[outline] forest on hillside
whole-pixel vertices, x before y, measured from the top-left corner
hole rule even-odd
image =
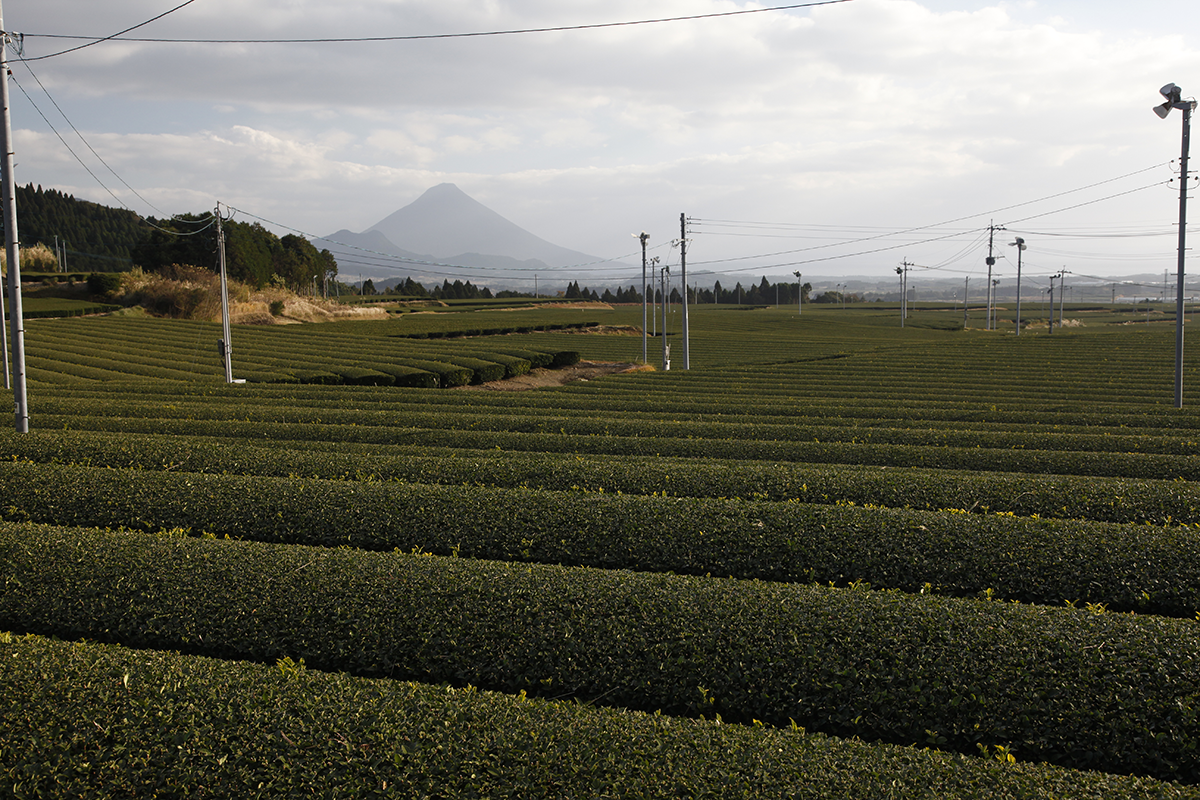
[[[79,199],[61,191],[31,184],[17,187],[18,233],[23,248],[42,244],[63,255],[59,271],[78,272],[125,272],[137,266],[152,272],[175,264],[217,269],[216,225],[212,213],[185,214],[163,219],[143,218],[133,212]],[[337,273],[336,261],[328,250],[318,251],[306,238],[295,235],[277,236],[259,224],[231,220],[224,222],[228,276],[258,288],[270,284],[283,285],[296,290],[319,288]]]
[[[18,215],[18,236],[23,246],[31,247],[40,243],[53,250],[65,251],[65,269],[74,272],[110,272],[129,270],[133,264],[130,255],[131,249],[144,239],[150,229],[134,212],[78,199],[57,189],[46,189],[32,184],[16,187]],[[0,232],[5,223],[0,217]]]

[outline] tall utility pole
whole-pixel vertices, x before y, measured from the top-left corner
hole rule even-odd
[[[1021,329],[1021,283],[1022,255],[1023,251],[1027,249],[1025,241],[1022,237],[1016,237],[1014,242],[1010,243],[1010,246],[1014,246],[1018,248],[1018,259],[1016,293],[1016,312],[1015,335],[1019,336]]]
[[[1178,254],[1176,311],[1175,404],[1176,408],[1183,408],[1183,370],[1184,316],[1186,231],[1189,147],[1190,137],[1190,117],[1195,105],[1193,101],[1183,103],[1183,124],[1180,181]]]
[[[638,237],[641,243],[642,257],[642,278],[641,293],[643,297],[642,320],[642,361],[644,365],[648,362],[647,319],[647,311],[648,307],[646,294],[647,278],[647,244],[649,236],[644,230]]]
[[[2,200],[6,237],[6,253],[8,268],[9,308],[12,336],[12,369],[15,406],[15,432],[27,433],[29,428],[20,268],[19,240],[16,209],[15,182],[9,95],[7,54],[8,34],[4,31],[2,9],[0,9],[0,103],[3,119],[0,129],[2,157],[0,161],[0,181],[3,187]]]
[[[986,263],[988,267],[987,292],[988,290],[987,305],[987,320],[986,329],[990,330],[993,329],[993,310],[992,269],[996,261],[993,254],[994,240],[994,235],[996,231],[1005,230],[1004,226],[997,226],[993,224],[989,224],[989,232],[988,255],[986,259]]]
[[[964,331],[968,321],[968,313],[969,283],[969,277],[966,276],[964,286]]]
[[[1049,334],[1053,334],[1054,324],[1054,281],[1061,276],[1053,275],[1050,278],[1049,303],[1050,307],[1049,326]]]
[[[792,272],[797,279],[798,307],[798,316],[802,316],[802,293],[803,293],[801,280],[802,276],[801,272],[797,271]]]
[[[1065,276],[1068,272],[1064,268],[1060,273],[1060,282],[1059,286],[1060,296],[1059,323],[1060,330],[1063,326],[1064,320],[1064,310],[1066,290],[1065,281]],[[1053,315],[1053,305],[1051,308],[1051,312]]]
[[[687,236],[686,215],[681,212],[680,217],[681,239],[681,275],[682,297],[682,345],[683,367],[686,370],[690,369],[689,346],[689,324],[686,267]]]
[[[224,237],[219,203],[215,210],[217,234],[217,243],[221,298],[223,333],[223,338],[219,343],[219,350],[222,356],[226,383],[233,384],[231,361],[231,332],[230,327]]]
[[[668,296],[668,278],[669,266],[664,265],[660,272],[660,283],[662,322],[661,332],[662,334],[662,363],[664,371],[669,370],[669,347],[667,337],[667,317],[669,297]]]
[[[1176,309],[1175,406],[1181,409],[1183,405],[1183,363],[1186,227],[1186,219],[1189,166],[1190,118],[1197,105],[1196,99],[1183,100],[1181,87],[1169,82],[1158,91],[1167,101],[1153,109],[1160,118],[1165,119],[1173,108],[1181,109],[1183,116],[1180,169],[1180,187]]]

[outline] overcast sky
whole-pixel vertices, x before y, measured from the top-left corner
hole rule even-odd
[[[1015,234],[1026,238],[1025,273],[1035,282],[1064,267],[1079,275],[1174,274],[1182,113],[1161,120],[1151,111],[1167,81],[1200,96],[1200,4],[1192,0],[847,0],[819,7],[696,20],[554,32],[385,42],[216,44],[107,42],[52,58],[13,64],[12,109],[18,183],[34,183],[153,216],[209,210],[218,202],[309,235],[364,230],[438,183],[449,182],[517,224],[557,244],[604,258],[640,262],[633,233],[648,231],[653,255],[677,264],[680,213],[690,217],[688,272],[744,270],[736,275],[888,275],[904,260],[917,265],[911,278],[984,276],[988,222],[1008,227],[996,234],[999,277],[1015,278]],[[168,39],[298,39],[448,34],[611,23],[762,8],[738,0],[195,0],[128,35]],[[3,8],[5,29],[25,34],[24,57],[34,60],[84,42],[42,35],[108,36],[168,11],[183,0],[9,0]],[[41,117],[22,89],[96,176],[89,175]],[[88,142],[78,140],[55,103]]]

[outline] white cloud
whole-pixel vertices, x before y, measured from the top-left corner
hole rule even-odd
[[[1171,79],[1200,92],[1200,50],[1181,34],[1200,21],[1200,8],[1153,0],[1128,8],[970,0],[857,0],[814,10],[584,31],[409,42],[306,45],[201,45],[109,43],[31,65],[91,143],[122,176],[167,213],[200,210],[219,200],[314,234],[369,226],[437,182],[450,181],[518,223],[565,246],[606,256],[625,251],[629,230],[645,228],[661,239],[677,235],[678,215],[850,225],[919,225],[1002,208],[1168,161],[1178,154],[1179,125],[1151,115],[1157,87]],[[735,10],[742,0],[664,0],[652,6],[630,0],[488,0],[354,0],[350,2],[205,0],[138,31],[147,36],[218,38],[377,36],[541,27]],[[100,202],[111,202],[18,94],[14,101],[20,179],[61,188]],[[154,0],[115,0],[101,4],[45,0],[9,12],[8,25],[32,33],[110,33],[162,12]],[[1064,219],[1160,221],[1173,213],[1167,190],[1091,206]],[[706,239],[703,246],[728,254],[771,245],[754,240]],[[44,110],[53,110],[18,64],[13,72]],[[26,39],[28,56],[62,47],[62,40]],[[1095,198],[1155,180],[1145,175],[1091,193]],[[99,166],[95,172],[123,198],[128,192]],[[1172,31],[1161,31],[1155,20],[1170,12]]]

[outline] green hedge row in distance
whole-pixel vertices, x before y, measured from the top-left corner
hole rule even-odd
[[[467,337],[498,336],[519,333],[550,332],[568,330],[583,330],[600,326],[599,322],[592,321],[555,324],[554,323],[523,326],[493,327],[481,328],[461,328],[450,330],[432,330],[413,333],[394,333],[389,335],[397,338],[420,339],[446,339]]]
[[[1077,601],[1179,617],[1193,617],[1200,608],[1200,530],[953,513],[717,499],[594,494],[540,490],[270,478],[6,463],[0,465],[0,512],[8,520],[144,530],[189,529],[195,533],[291,544],[427,551],[468,557],[805,582],[868,582],[876,586],[959,595],[990,592],[999,597],[1056,606]]]
[[[216,436],[246,440],[327,442],[335,447],[345,443],[415,445],[477,450],[494,449],[509,451],[621,456],[643,456],[789,462],[1087,476],[1164,480],[1200,480],[1200,456],[1133,453],[1107,453],[1100,457],[1093,453],[845,443],[763,441],[748,439],[716,439],[572,434],[557,432],[528,432],[402,427],[403,417],[393,416],[390,425],[318,422],[246,421],[231,415],[225,419],[175,418],[126,416],[87,411],[88,403],[76,403],[77,412],[31,410],[31,424],[44,428],[198,436]]]
[[[1200,791],[1176,784],[831,738],[796,730],[730,725],[462,689],[323,673],[286,658],[270,666],[0,633],[0,753],[0,780],[15,799],[78,796],[101,800],[172,796],[194,800],[251,796],[398,797],[643,798],[714,796],[819,800],[897,795],[955,800],[1033,798],[1133,800],[1194,800]]]
[[[506,369],[504,365],[494,362],[466,356],[452,355],[443,355],[439,357],[448,363],[468,368],[472,371],[472,377],[470,383],[476,385],[501,380],[505,377]]]
[[[816,465],[759,461],[556,454],[318,442],[282,442],[272,447],[200,437],[35,429],[29,435],[0,430],[0,459],[95,466],[285,477],[295,475],[321,479],[413,482],[694,497],[721,497],[830,504],[851,504],[926,510],[960,509],[972,513],[999,513],[1108,522],[1193,525],[1200,522],[1200,486],[1192,482],[987,472]],[[432,373],[418,372],[435,382]]]
[[[393,409],[348,408],[280,403],[179,402],[167,408],[153,401],[130,402],[122,399],[75,401],[64,399],[47,401],[45,408],[61,413],[73,411],[96,414],[118,409],[121,416],[184,416],[194,419],[231,418],[271,422],[283,419],[301,423],[318,421],[329,424],[394,425],[398,418],[408,427],[529,433],[555,432],[564,434],[661,440],[746,441],[761,445],[814,444],[851,444],[921,448],[929,452],[939,448],[998,451],[1026,451],[1035,456],[1056,453],[1178,456],[1185,465],[1200,449],[1200,436],[1189,434],[1165,436],[1131,436],[1108,433],[1073,434],[934,428],[869,428],[856,425],[730,421],[717,414],[700,419],[639,418],[594,408],[583,414],[547,409],[536,413],[526,408],[467,407],[435,405],[405,408],[402,416]],[[503,366],[479,360],[446,356],[442,362],[400,361],[432,372],[434,364],[443,370],[465,370],[456,380],[485,382],[503,377]],[[578,361],[578,353],[559,353],[563,356]],[[555,362],[556,368],[572,364]]]
[[[267,662],[290,656],[325,670],[593,701],[640,710],[805,728],[846,737],[939,747],[972,754],[1001,745],[1023,759],[1191,783],[1200,782],[1200,698],[1194,676],[1200,672],[1200,626],[1188,621],[874,591],[377,553],[87,530],[1,525],[0,629]]]

